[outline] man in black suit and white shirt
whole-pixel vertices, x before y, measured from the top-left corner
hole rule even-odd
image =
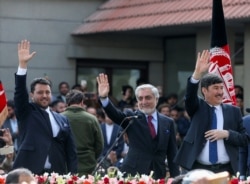
[[[26,87],[27,65],[35,54],[35,52],[30,53],[30,42],[23,40],[18,45],[18,51],[19,65],[17,73],[15,75],[15,89],[14,98],[16,109],[16,114],[19,124],[20,146],[14,162],[13,168],[17,168],[22,167],[27,168],[35,174],[42,174],[45,172],[55,172],[60,174],[75,173],[77,172],[77,159],[76,148],[71,129],[68,120],[65,116],[59,114],[51,111],[49,107],[52,98],[51,91],[51,84],[46,78],[37,78],[32,81],[31,86],[31,97],[32,101],[30,104],[28,92]]]

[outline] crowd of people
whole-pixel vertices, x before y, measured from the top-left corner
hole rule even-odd
[[[178,94],[172,93],[165,97],[162,92],[162,87],[143,82],[137,85],[136,89],[129,85],[125,84],[121,88],[122,99],[116,100],[109,94],[110,90],[108,76],[102,73],[97,76],[98,91],[91,96],[79,85],[74,85],[70,90],[70,85],[64,81],[59,84],[60,95],[54,97],[51,92],[51,82],[46,78],[35,78],[30,84],[30,98],[26,85],[28,62],[35,56],[36,52],[30,52],[30,41],[22,40],[18,45],[18,68],[15,74],[15,87],[14,100],[8,100],[8,117],[1,128],[1,147],[12,146],[14,151],[1,155],[1,173],[10,173],[10,178],[17,172],[25,173],[23,175],[50,173],[55,172],[61,174],[69,173],[83,175],[94,174],[98,172],[106,172],[109,167],[116,167],[127,175],[148,174],[154,170],[153,178],[159,178],[184,176],[189,170],[204,169],[216,173],[227,171],[230,175],[234,175],[239,171],[243,180],[249,174],[250,162],[248,165],[248,146],[250,130],[249,123],[249,116],[244,117],[243,96],[243,87],[235,86],[238,107],[222,103],[223,97],[223,82],[221,78],[207,72],[210,65],[209,58],[209,51],[205,50],[198,54],[195,69],[192,76],[188,77],[184,105],[180,104],[184,101],[178,99]],[[199,97],[198,93],[199,85],[203,98]]]

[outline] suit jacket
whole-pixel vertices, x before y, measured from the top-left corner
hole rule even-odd
[[[107,138],[106,125],[104,122],[102,125],[101,123],[101,127],[104,141],[104,147],[102,152],[102,156],[106,156],[105,155],[112,145],[116,140],[117,136],[118,137],[122,130],[120,126],[116,124],[114,124],[113,129],[110,140],[110,143],[108,143]],[[118,159],[121,158],[122,150],[123,152],[124,144],[123,137],[121,137],[118,141],[117,143],[112,150],[112,151],[116,151],[117,157]]]
[[[94,169],[95,169],[97,162],[97,160],[102,152],[103,148],[103,138],[101,129],[99,123],[97,119],[94,115],[91,114],[86,112],[83,108],[74,106],[69,106],[62,114],[64,115],[68,118],[71,128],[75,138],[77,148],[78,164],[78,172],[79,176],[91,174]]]
[[[14,161],[13,168],[23,167],[27,168],[35,174],[39,174],[43,173],[45,162],[48,155],[50,160],[51,166],[51,170],[60,174],[65,174],[69,172],[76,173],[77,171],[77,159],[76,148],[75,144],[69,123],[66,117],[61,115],[57,113],[52,112],[54,117],[60,128],[58,135],[55,137],[53,137],[52,129],[48,113],[40,108],[37,104],[33,103],[29,103],[28,93],[26,87],[26,75],[15,75],[15,91],[14,98],[16,109],[16,115],[19,122],[19,128],[20,144],[18,152]]]
[[[166,178],[166,169],[165,160],[167,156],[167,159],[171,177],[179,175],[179,169],[177,165],[173,161],[174,157],[176,154],[177,150],[175,134],[174,125],[174,121],[171,119],[157,112],[158,118],[158,131],[156,139],[152,139],[146,118],[146,117],[143,113],[139,111],[133,112],[131,111],[123,112],[114,107],[114,105],[110,102],[104,109],[108,116],[116,123],[120,124],[124,129],[129,126],[126,131],[128,136],[129,142],[129,149],[127,154],[122,165],[121,170],[126,173],[134,175],[138,173],[141,174],[149,174],[153,169],[154,173],[154,178]],[[138,114],[142,119],[131,119],[130,121],[125,117],[129,116],[133,116]]]
[[[241,177],[242,175],[246,177],[246,176],[250,176],[250,144],[247,145],[249,146],[241,147],[240,146],[239,153],[239,170]],[[250,136],[250,115],[248,115],[243,117],[243,125],[246,129],[247,132]]]
[[[195,84],[191,83],[189,77],[188,80],[185,98],[185,103],[186,109],[188,113],[191,118],[191,123],[190,127],[176,156],[174,161],[181,166],[186,169],[190,170],[205,145],[206,141],[204,134],[206,131],[210,130],[211,124],[212,112],[212,108],[202,99],[197,96],[198,86],[199,88],[199,83]],[[240,146],[247,145],[249,138],[242,123],[242,118],[241,113],[239,108],[231,105],[225,104],[221,104],[222,109],[223,113],[224,122],[223,129],[229,131],[229,136],[227,140],[224,140],[225,147],[229,157],[231,165],[235,173],[238,171],[238,147]]]

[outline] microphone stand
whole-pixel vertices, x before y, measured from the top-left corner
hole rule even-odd
[[[95,168],[93,172],[92,173],[93,176],[97,171],[101,165],[107,158],[109,154],[117,143],[118,143],[119,140],[124,134],[128,128],[132,123],[133,122],[132,119],[131,119],[128,124],[119,135],[120,136],[117,136],[115,140],[104,156],[98,163]],[[127,117],[121,122],[120,126],[126,121],[124,120],[129,120],[129,118]]]

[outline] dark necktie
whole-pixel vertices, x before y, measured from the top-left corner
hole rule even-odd
[[[209,142],[209,161],[213,164],[214,164],[218,161],[217,148],[217,141],[212,141],[214,142]],[[215,111],[216,108],[214,107],[212,107],[212,124],[211,129],[217,129],[217,119]]]
[[[156,136],[156,132],[154,126],[152,122],[153,117],[152,116],[148,116],[148,124],[152,138],[154,139]]]

